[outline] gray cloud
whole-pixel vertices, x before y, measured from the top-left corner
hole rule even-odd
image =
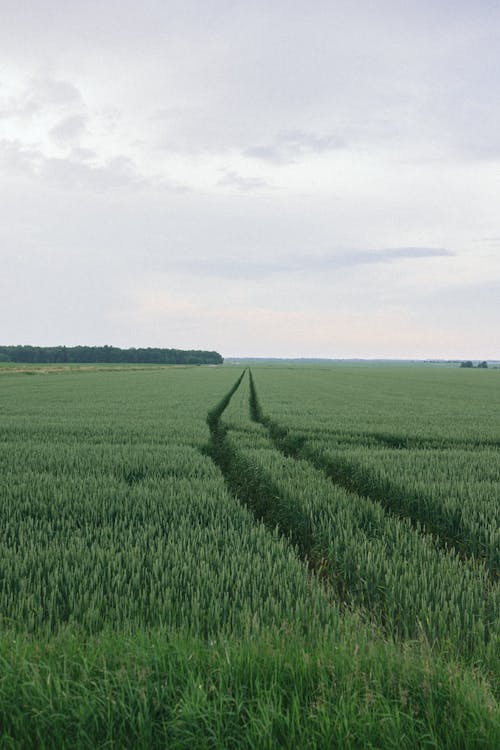
[[[341,254],[337,257],[347,264],[352,265],[376,263],[391,263],[399,260],[426,259],[430,259],[457,256],[454,251],[442,248],[422,247],[400,247],[398,248],[391,248],[379,249],[372,251],[356,251],[349,253]]]
[[[74,146],[72,149],[71,154],[74,159],[81,162],[94,162],[98,160],[98,155],[95,150],[78,146]]]
[[[0,30],[0,43],[12,56],[38,60],[58,49],[61,59],[80,57],[86,80],[101,77],[104,67],[113,73],[113,85],[124,100],[130,101],[130,82],[134,89],[134,101],[151,121],[155,113],[163,113],[149,142],[168,151],[198,152],[234,149],[276,165],[326,150],[348,147],[355,149],[382,146],[396,153],[419,146],[418,159],[429,158],[429,148],[441,156],[491,158],[500,154],[500,106],[495,95],[500,49],[496,37],[500,17],[498,4],[451,2],[404,4],[384,0],[361,9],[345,0],[332,4],[321,0],[306,7],[281,0],[271,3],[215,2],[201,9],[194,1],[160,3],[148,0],[143,4],[108,2],[102,7],[76,0],[69,10],[52,0],[54,23],[45,29],[44,14],[32,7],[28,13],[18,9],[14,0],[5,0],[4,18],[22,30],[29,41],[18,51],[6,22]],[[155,75],[144,84],[138,59]],[[280,134],[291,133],[290,143],[280,143]],[[99,12],[98,27],[91,18]]]
[[[0,141],[0,163],[5,171],[16,176],[21,175],[35,177],[37,169],[43,157],[41,153],[38,149],[28,147],[18,141],[4,139]]]
[[[77,87],[70,81],[59,79],[46,77],[32,80],[27,92],[27,97],[39,103],[39,105],[66,106],[83,103],[82,95]]]
[[[263,160],[276,164],[283,164],[292,162],[310,154],[319,154],[346,147],[346,143],[342,138],[331,136],[318,136],[312,133],[297,131],[280,133],[270,144],[250,147],[244,150],[244,155],[249,157]]]
[[[69,81],[47,77],[33,78],[26,87],[15,96],[11,96],[0,100],[0,118],[5,119],[13,118],[18,119],[30,118],[48,108],[54,108],[59,109],[83,105],[83,100],[80,92],[76,86]]]
[[[202,7],[192,0],[164,3],[148,0],[142,4],[109,0],[104,4],[75,0],[68,9],[58,0],[47,0],[42,9],[4,0],[0,44],[9,57],[38,65],[42,59],[79,60],[87,78],[102,76],[103,68],[111,72],[114,88],[130,91],[130,81],[134,86],[134,102],[146,107],[149,116],[158,109],[178,114],[156,132],[157,142],[189,150],[237,148],[269,160],[298,158],[297,152],[282,154],[272,135],[292,128],[300,133],[334,134],[334,140],[357,147],[381,143],[398,152],[403,144],[430,146],[435,150],[489,157],[500,154],[500,105],[495,95],[500,58],[497,31],[500,18],[498,3],[433,2],[403,3],[386,0],[360,7],[346,0],[334,4],[320,0],[307,6],[282,0],[271,3],[257,0],[251,4],[221,0]],[[37,88],[53,99],[75,98],[59,77]],[[142,87],[140,59],[147,70],[154,69],[155,86],[150,80]]]
[[[269,183],[262,179],[253,177],[245,177],[234,171],[225,171],[222,177],[218,180],[217,184],[222,187],[228,187],[236,189],[243,192],[250,192],[264,188],[268,188],[272,187]]]
[[[186,187],[161,176],[154,176],[142,174],[131,159],[125,156],[117,156],[100,163],[94,161],[96,154],[91,150],[74,148],[69,156],[57,158],[48,156],[39,149],[25,147],[17,141],[2,140],[0,144],[0,164],[17,176],[27,177],[40,184],[49,185],[58,189],[95,192],[100,193],[118,189],[153,189],[180,192],[186,191]]]
[[[89,164],[79,159],[70,158],[45,158],[42,163],[39,176],[41,180],[48,183],[64,189],[79,190],[89,190],[95,192],[104,192],[121,188],[138,187],[144,184],[143,178],[138,174],[131,160],[125,157],[118,157],[108,160],[104,165],[97,165]]]
[[[456,256],[454,252],[442,248],[403,247],[374,250],[345,250],[322,255],[289,255],[284,258],[251,260],[245,257],[223,258],[218,257],[182,259],[168,258],[163,259],[159,253],[155,258],[161,266],[185,273],[192,273],[197,275],[230,279],[259,279],[286,274],[313,274],[334,272],[338,270],[373,264],[391,264],[399,261],[444,258]]]
[[[39,104],[32,100],[21,97],[18,98],[11,97],[0,100],[0,119],[6,120],[10,119],[29,118],[39,111]]]
[[[63,118],[54,126],[50,129],[50,135],[53,141],[59,145],[67,145],[78,141],[84,133],[88,120],[88,116],[84,114],[75,114]]]

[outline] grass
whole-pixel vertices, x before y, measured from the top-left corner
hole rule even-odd
[[[0,721],[2,728],[2,747],[72,748],[151,747],[187,748],[379,748],[496,748],[500,737],[495,706],[485,687],[455,667],[383,644],[339,644],[331,640],[312,645],[292,636],[264,634],[252,641],[226,640],[211,644],[178,634],[160,632],[118,638],[115,633],[104,633],[96,640],[86,640],[68,632],[48,642],[26,643],[3,638],[0,644]]]
[[[495,374],[406,367],[253,368],[263,409],[249,391],[249,377],[239,368],[105,366],[70,367],[57,378],[24,376],[4,366],[0,386],[0,709],[1,747],[351,748],[497,748],[500,740],[494,656],[481,642],[487,599],[497,583],[477,573],[484,564],[454,559],[419,529],[392,515],[379,502],[340,491],[320,469],[280,453],[264,425],[250,419],[265,415],[311,451],[336,449],[348,461],[362,447],[368,472],[383,467],[402,488],[411,486],[416,441],[438,459],[441,492],[467,487],[472,504],[481,443],[500,439]],[[434,641],[400,624],[412,620],[405,602],[425,595],[429,623],[449,634]],[[367,574],[381,569],[386,577],[386,599],[391,599],[393,621],[379,617],[378,586]],[[398,443],[386,449],[411,458],[392,462],[381,454],[381,433]],[[438,489],[425,475],[431,504],[439,501]],[[485,458],[481,474],[496,477]],[[342,586],[332,585],[343,561]],[[331,527],[338,510],[340,525]]]
[[[75,363],[63,364],[59,364],[27,363],[23,364],[11,362],[0,362],[0,375],[25,374],[36,375],[59,374],[64,373],[87,372],[106,371],[110,372],[121,371],[160,370],[167,368],[179,368],[183,369],[195,367],[195,365],[163,364],[141,364],[119,363],[107,363],[79,364]]]

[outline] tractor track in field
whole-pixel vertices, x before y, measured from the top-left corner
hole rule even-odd
[[[222,421],[222,416],[245,376],[245,369],[233,386],[218,404],[208,412],[207,421],[210,432],[210,440],[203,450],[218,467],[232,496],[252,513],[257,521],[261,521],[270,532],[278,531],[294,548],[299,558],[318,582],[327,586],[334,596],[336,603],[347,603],[347,593],[345,583],[335,574],[325,568],[323,555],[316,549],[314,537],[310,522],[294,500],[275,485],[269,476],[250,461],[242,454],[228,434],[228,429]]]
[[[332,432],[331,437],[341,443],[372,448],[385,448],[404,452],[405,451],[423,450],[427,451],[472,450],[482,449],[489,450],[496,450],[500,448],[500,441],[492,439],[466,441],[458,439],[448,438],[444,439],[438,438],[404,436],[391,433],[375,432],[363,433],[365,432],[339,433]]]
[[[275,480],[268,471],[239,448],[236,440],[231,436],[231,427],[222,421],[223,414],[246,374],[246,369],[228,392],[215,407],[208,412],[207,421],[210,431],[210,440],[202,450],[219,469],[231,496],[252,514],[256,523],[262,523],[270,534],[279,534],[292,548],[311,576],[311,581],[322,586],[332,606],[343,606],[348,612],[352,607],[364,619],[388,637],[405,640],[420,639],[422,633],[430,646],[442,637],[427,627],[427,616],[438,616],[428,599],[423,609],[416,609],[415,620],[405,625],[393,611],[393,606],[387,608],[384,595],[385,574],[383,569],[376,591],[382,591],[382,596],[372,596],[369,588],[358,587],[366,572],[370,573],[370,557],[355,557],[364,567],[357,581],[342,570],[342,550],[338,561],[330,556],[328,540],[302,502],[300,495],[280,486],[279,477]],[[479,599],[474,606],[485,620],[484,645],[485,649],[496,630],[492,629],[492,612],[497,598],[490,599],[495,583],[487,578],[484,567],[478,573],[478,581],[488,602]],[[251,418],[263,418],[262,424],[269,430],[269,420],[262,416],[255,386],[249,370]],[[440,558],[440,553],[454,555],[456,569],[471,563],[462,560],[439,539],[434,536],[434,560]],[[295,455],[276,442],[276,435],[271,440],[271,449],[286,456],[301,459],[302,455]],[[467,582],[467,595],[475,602],[465,569],[457,580]],[[425,531],[419,524],[415,534],[424,541]],[[404,607],[404,595],[396,594],[400,608]],[[463,628],[462,620],[455,618],[457,628]],[[313,461],[308,461],[314,469],[324,471],[323,467],[316,467]],[[373,498],[358,495],[360,500],[369,500]],[[408,518],[407,531],[412,531]],[[445,572],[445,568],[440,566],[439,571]],[[392,557],[395,564],[399,558]],[[474,571],[470,565],[469,574]]]
[[[430,534],[444,551],[453,551],[464,562],[471,564],[486,564],[486,569],[494,582],[498,582],[499,572],[485,561],[467,548],[466,540],[449,536],[443,527],[445,518],[442,524],[431,523],[425,515],[416,513],[420,504],[424,506],[427,499],[415,494],[403,494],[397,488],[378,483],[371,473],[356,466],[351,462],[340,456],[333,460],[316,452],[308,447],[306,437],[291,434],[289,430],[266,415],[262,410],[252,374],[249,369],[249,379],[250,395],[249,400],[250,414],[253,421],[262,425],[267,431],[276,449],[287,457],[305,461],[328,477],[334,484],[349,492],[381,505],[387,513],[401,519],[406,519],[418,533]]]

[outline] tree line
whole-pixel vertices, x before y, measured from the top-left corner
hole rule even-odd
[[[73,347],[59,346],[49,347],[27,346],[0,346],[0,361],[9,361],[19,363],[123,363],[150,364],[222,364],[224,359],[217,351],[167,349],[163,348],[133,348],[123,349],[112,346],[77,346]]]
[[[474,363],[472,361],[468,360],[469,361],[463,361],[460,365],[461,368],[472,368],[474,367]],[[477,368],[482,369],[487,369],[488,365],[487,361],[482,361],[477,363]]]

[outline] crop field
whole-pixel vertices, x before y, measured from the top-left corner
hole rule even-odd
[[[0,367],[0,748],[167,748],[498,748],[500,737],[500,372],[431,366],[272,366],[241,367]]]

